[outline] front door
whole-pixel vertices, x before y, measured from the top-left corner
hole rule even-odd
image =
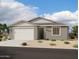
[[[44,39],[44,28],[38,28],[38,39]]]

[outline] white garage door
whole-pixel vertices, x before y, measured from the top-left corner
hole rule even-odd
[[[19,40],[34,40],[34,29],[14,29],[14,39]]]

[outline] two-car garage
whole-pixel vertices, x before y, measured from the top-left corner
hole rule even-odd
[[[18,40],[34,40],[34,24],[28,23],[30,22],[21,21],[20,22],[13,24],[11,28],[12,30],[10,34],[11,39]]]

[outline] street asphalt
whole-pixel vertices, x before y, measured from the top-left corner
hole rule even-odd
[[[62,49],[48,48],[32,48],[28,47],[30,48],[24,47],[0,47],[0,59],[78,59],[78,50],[76,49]]]

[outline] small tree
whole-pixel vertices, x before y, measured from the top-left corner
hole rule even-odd
[[[72,27],[72,32],[76,38],[77,36],[78,38],[78,26],[76,25]]]
[[[0,24],[0,38],[1,40],[4,36],[5,38],[6,40],[7,38],[9,33],[9,29],[7,25],[5,24]]]
[[[69,37],[70,39],[74,39],[75,37],[73,33],[69,33]]]

